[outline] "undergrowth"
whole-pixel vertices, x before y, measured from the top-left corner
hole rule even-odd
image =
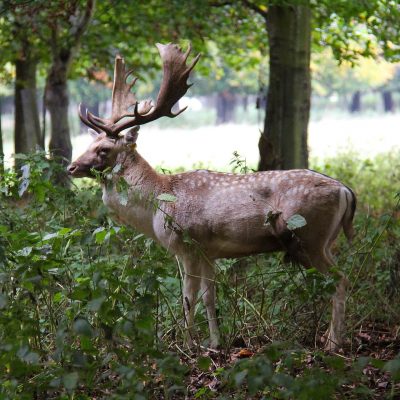
[[[355,221],[357,236],[351,247],[341,238],[335,249],[339,267],[344,270],[350,281],[347,309],[347,340],[342,354],[330,355],[321,351],[321,338],[329,323],[330,298],[335,288],[335,279],[297,266],[284,264],[279,254],[257,256],[239,260],[221,260],[218,264],[218,316],[224,342],[220,352],[207,351],[207,325],[202,304],[198,304],[196,313],[197,349],[190,351],[183,346],[183,321],[181,290],[181,272],[177,261],[144,235],[113,223],[102,204],[100,190],[95,183],[86,183],[70,190],[52,185],[52,179],[58,167],[39,153],[20,157],[23,175],[7,170],[0,178],[0,399],[68,399],[113,398],[117,399],[246,398],[274,399],[395,398],[399,394],[400,366],[398,332],[400,323],[400,235],[398,202],[400,170],[398,154],[383,155],[373,160],[361,161],[354,155],[340,156],[313,168],[338,179],[354,189],[358,198],[358,210]],[[383,351],[380,345],[374,353],[366,336],[372,332],[384,331],[391,339]]]

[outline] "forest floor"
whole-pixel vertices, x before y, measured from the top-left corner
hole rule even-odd
[[[395,359],[400,352],[400,326],[391,327],[375,323],[366,323],[353,333],[352,340],[348,339],[342,349],[332,355],[339,357],[344,361],[344,368],[350,370],[357,361],[366,360],[362,368],[360,381],[355,380],[342,385],[342,396],[336,398],[352,398],[352,392],[359,384],[368,388],[371,392],[364,398],[375,399],[400,399],[400,382],[394,383],[390,373],[376,366],[384,362]],[[258,344],[247,348],[242,338],[235,340],[235,345],[227,350],[218,351],[210,349],[203,349],[202,356],[209,357],[212,361],[208,371],[196,367],[199,354],[192,358],[188,357],[181,357],[182,363],[191,366],[190,382],[188,388],[188,398],[204,398],[198,395],[205,387],[209,389],[207,398],[214,398],[213,395],[217,396],[220,389],[224,390],[219,371],[231,368],[239,359],[250,359],[262,353],[267,347],[262,337]],[[302,366],[298,369],[297,376],[302,375],[311,368],[316,367],[329,372],[329,368],[322,360],[318,351],[306,351],[303,359]],[[259,393],[253,399],[263,398]],[[374,360],[375,364],[369,361]]]

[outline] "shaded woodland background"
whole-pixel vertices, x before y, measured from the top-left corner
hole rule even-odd
[[[0,1],[0,363],[1,399],[87,399],[92,398],[149,399],[246,399],[397,398],[400,394],[400,231],[399,220],[400,146],[399,125],[400,91],[399,40],[400,6],[397,0],[346,1],[314,0],[150,1],[54,0]],[[242,260],[221,260],[218,265],[218,315],[224,342],[220,352],[207,350],[206,322],[201,304],[196,312],[199,347],[194,351],[183,348],[181,285],[181,272],[173,259],[145,236],[114,223],[107,214],[97,182],[68,180],[64,170],[73,155],[84,150],[87,139],[76,112],[80,101],[101,117],[108,114],[114,55],[121,53],[140,79],[137,98],[155,97],[162,76],[155,42],[192,43],[193,53],[203,53],[192,79],[195,84],[181,103],[190,108],[176,119],[159,121],[142,129],[138,150],[165,174],[193,167],[207,167],[242,173],[256,170],[310,167],[338,179],[353,188],[358,196],[357,238],[350,247],[341,240],[335,249],[338,267],[349,277],[347,336],[344,348],[337,354],[322,353],[321,338],[328,325],[329,300],[335,288],[334,279],[284,263],[280,255],[257,256]]]

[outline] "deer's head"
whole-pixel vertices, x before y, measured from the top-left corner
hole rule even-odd
[[[187,82],[190,73],[201,55],[197,55],[188,67],[186,62],[191,50],[190,46],[184,54],[176,45],[170,44],[165,45],[156,44],[163,63],[163,77],[160,89],[155,104],[150,100],[139,102],[131,91],[136,82],[136,77],[129,84],[127,80],[133,71],[126,71],[124,60],[120,55],[115,58],[114,80],[112,94],[112,113],[110,118],[101,118],[89,112],[80,105],[79,110],[80,119],[87,125],[94,140],[85,153],[67,167],[69,174],[75,177],[89,177],[93,175],[91,170],[103,171],[108,167],[114,167],[117,156],[121,151],[126,150],[126,146],[133,146],[136,142],[139,126],[157,119],[163,116],[174,118],[187,108],[183,108],[174,114],[171,109],[186,92],[190,86]],[[126,130],[132,128],[122,137],[121,132]]]
[[[94,177],[94,171],[102,172],[107,169],[111,169],[115,166],[118,154],[125,151],[130,148],[135,147],[136,141],[138,136],[139,126],[131,128],[125,135],[117,138],[113,138],[107,135],[105,132],[99,133],[90,128],[87,130],[93,138],[93,142],[89,146],[86,151],[67,167],[68,173],[73,177],[81,178],[82,177]]]

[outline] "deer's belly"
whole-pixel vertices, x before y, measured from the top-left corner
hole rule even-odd
[[[278,239],[274,237],[268,237],[264,236],[258,237],[248,237],[244,232],[243,235],[240,239],[236,237],[234,238],[227,238],[215,237],[214,239],[210,240],[203,244],[204,250],[211,258],[233,258],[275,251],[282,250],[282,246]]]

